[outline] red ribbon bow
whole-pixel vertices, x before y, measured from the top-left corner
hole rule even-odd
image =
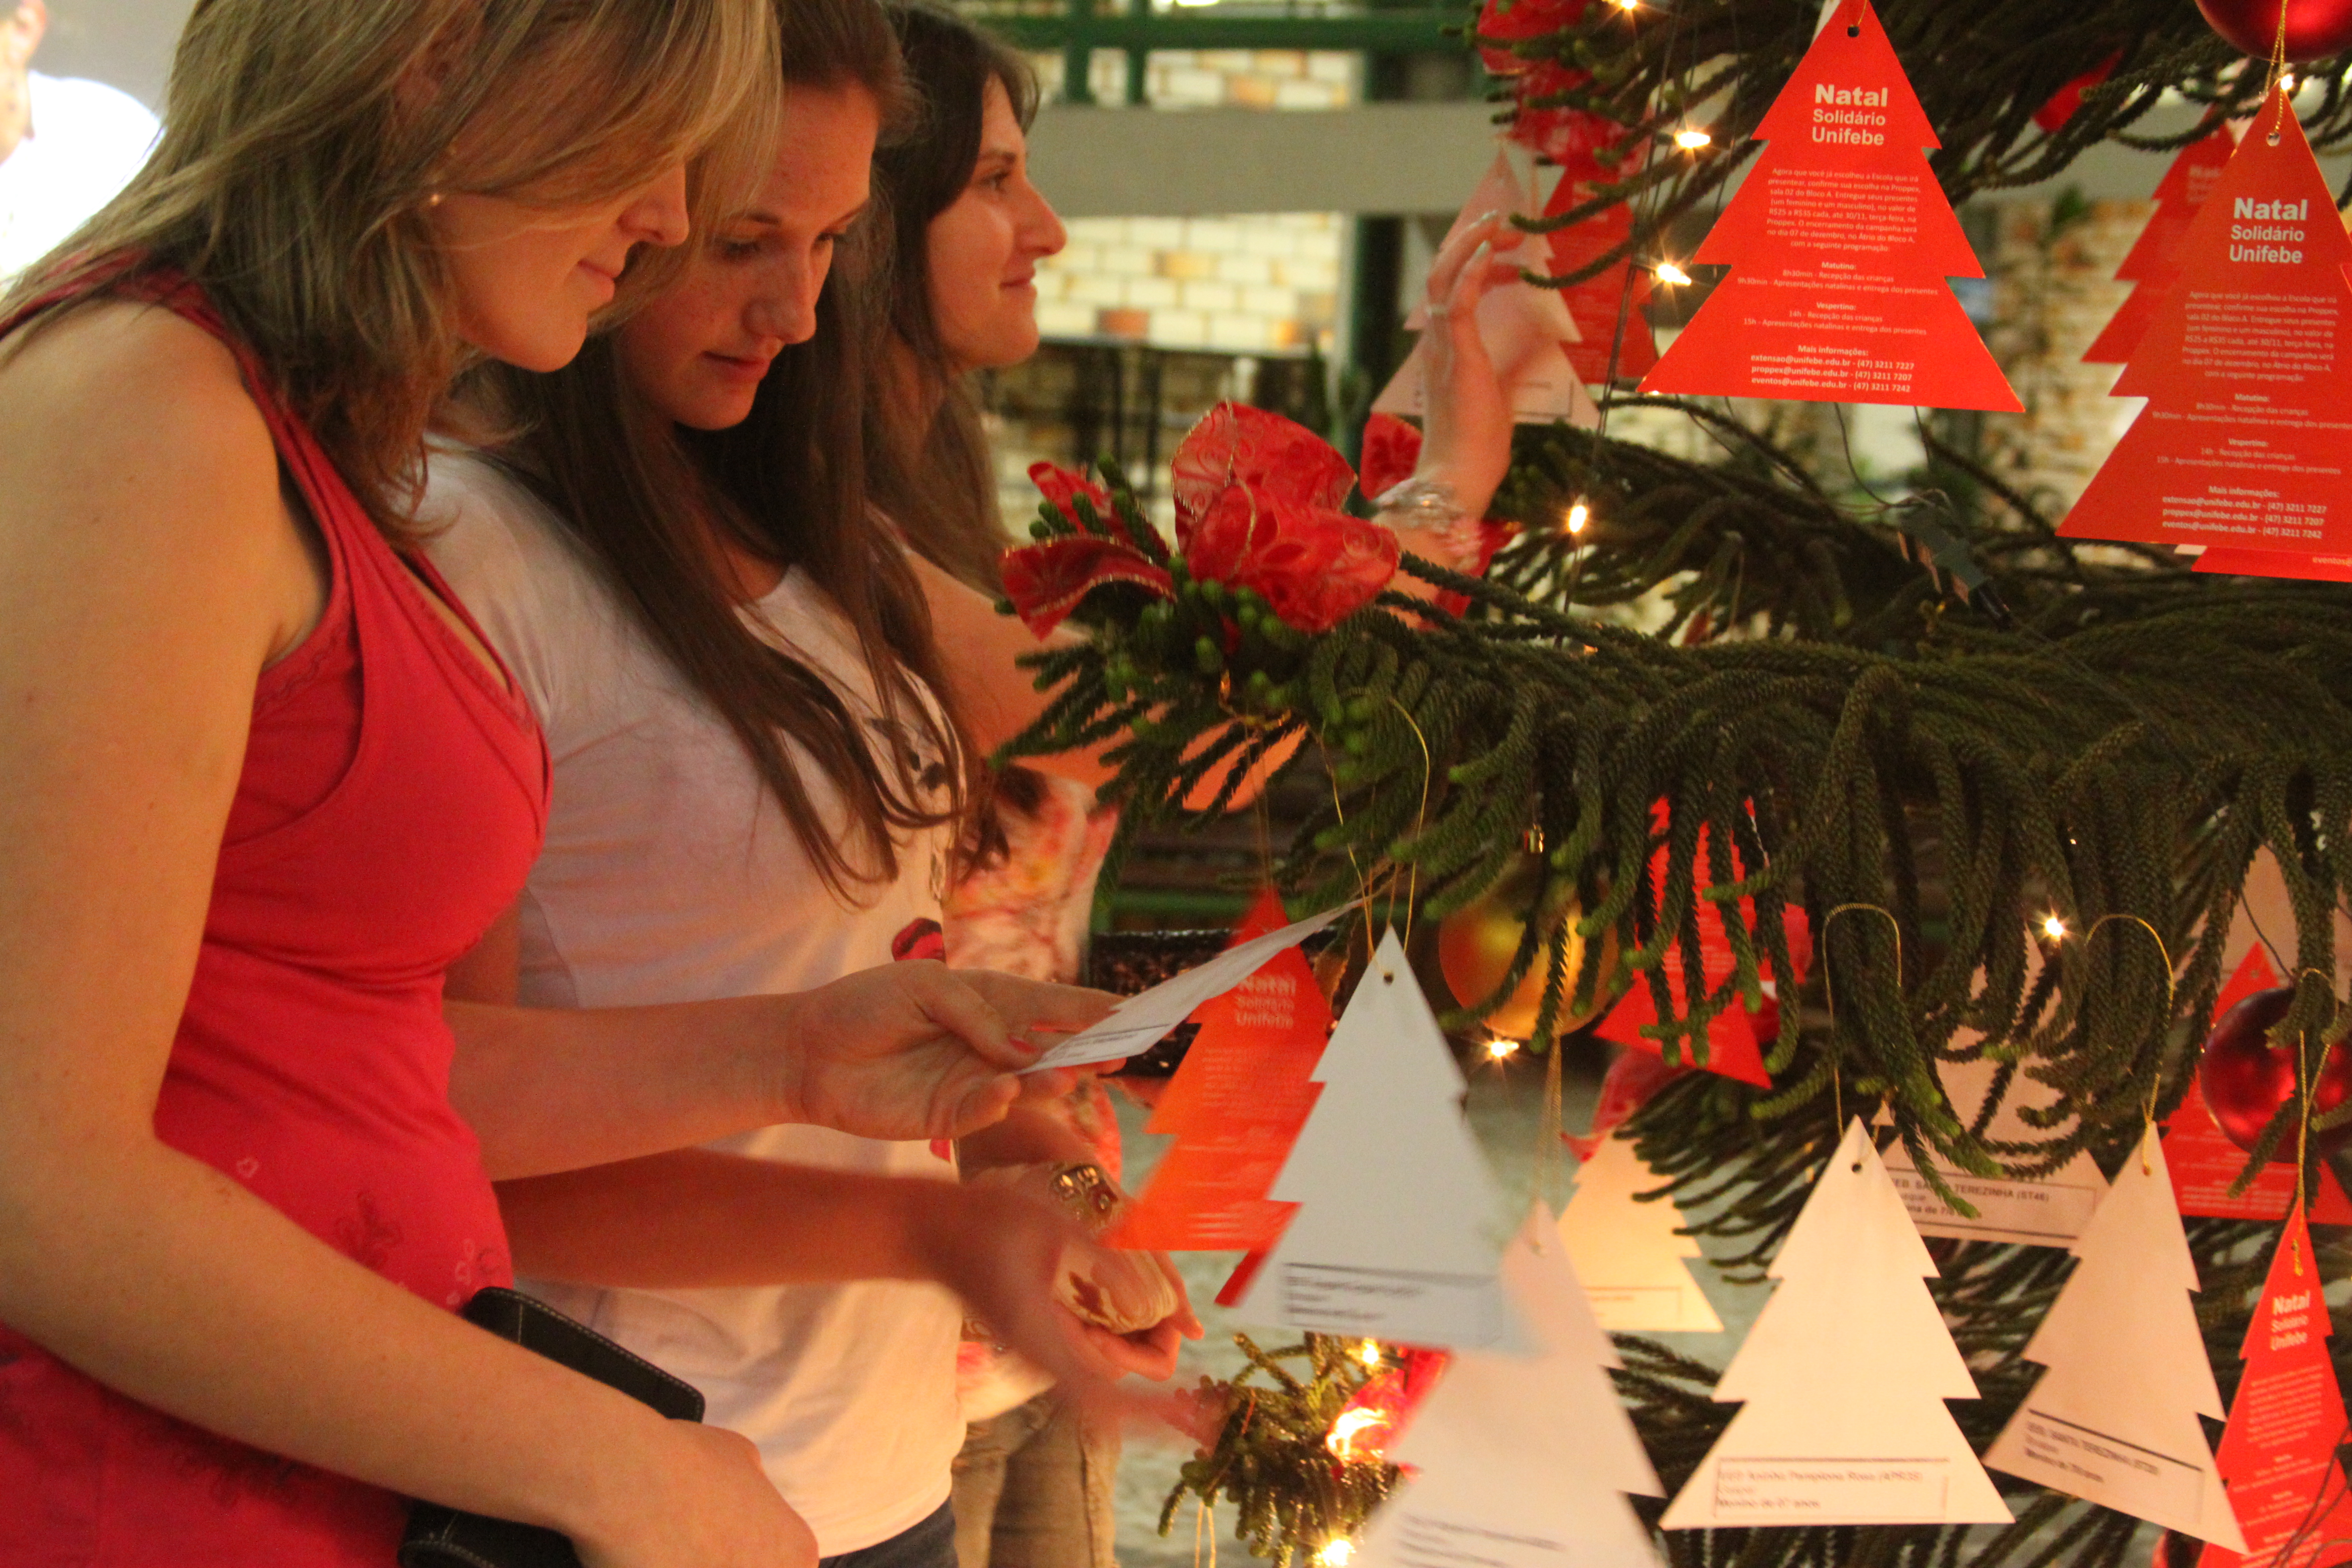
[[[1228,402],[1210,411],[1185,437],[1171,460],[1178,544],[1192,578],[1255,590],[1288,625],[1308,633],[1325,632],[1377,595],[1395,574],[1400,552],[1393,533],[1339,510],[1356,481],[1354,471],[1328,445],[1290,419]],[[1112,581],[1136,584],[1162,597],[1174,597],[1171,574],[1126,541],[1085,533],[1008,551],[1003,564],[1006,592],[1024,623],[1041,637],[1061,623],[1093,588]],[[1111,516],[1108,494],[1069,471],[1041,462],[1029,471],[1050,502],[1083,529],[1075,498],[1087,495],[1099,520]]]
[[[1256,591],[1284,622],[1304,632],[1325,632],[1377,595],[1396,573],[1400,550],[1392,531],[1339,510],[1357,479],[1340,454],[1296,422],[1252,406],[1224,403],[1211,410],[1187,436],[1172,459],[1172,481],[1179,544],[1194,578]]]
[[[1163,598],[1174,598],[1172,575],[1129,542],[1088,531],[1075,501],[1082,494],[1089,500],[1098,526],[1114,517],[1108,492],[1069,470],[1043,460],[1031,466],[1028,474],[1045,496],[1081,533],[1008,551],[1000,564],[1006,595],[1025,625],[1041,639],[1055,628],[1096,586],[1113,582],[1133,583]]]

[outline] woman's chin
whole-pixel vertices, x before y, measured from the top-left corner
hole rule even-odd
[[[517,325],[465,333],[468,345],[488,357],[529,372],[546,374],[562,369],[577,357],[587,339],[587,323],[584,318],[576,322]]]
[[[674,416],[676,422],[688,427],[709,431],[726,429],[740,424],[748,417],[753,405],[753,394],[730,394],[699,398],[689,407],[680,411]]]

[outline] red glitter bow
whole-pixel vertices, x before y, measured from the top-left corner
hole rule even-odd
[[[1396,538],[1389,530],[1339,510],[1356,480],[1352,468],[1328,445],[1297,423],[1257,408],[1225,402],[1212,409],[1185,437],[1172,459],[1172,483],[1179,544],[1192,577],[1256,591],[1284,622],[1304,632],[1325,632],[1377,595],[1394,575],[1400,556]]]
[[[1171,463],[1178,546],[1192,578],[1254,590],[1288,625],[1311,634],[1328,630],[1377,595],[1396,572],[1400,551],[1393,532],[1339,510],[1357,481],[1353,469],[1327,443],[1294,422],[1260,409],[1225,402],[1206,414],[1179,446]],[[1171,574],[1126,541],[1090,531],[1009,551],[1003,560],[1004,589],[1024,623],[1041,637],[1061,623],[1093,588],[1110,582],[1134,583],[1162,597],[1174,597]],[[1041,462],[1030,473],[1046,497],[1074,525],[1086,530],[1076,499],[1086,496],[1098,520],[1112,516],[1108,494],[1069,471]]]

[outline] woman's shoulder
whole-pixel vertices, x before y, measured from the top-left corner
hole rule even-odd
[[[490,456],[470,447],[437,441],[429,449],[425,493],[418,509],[418,521],[432,560],[473,609],[487,609],[490,600],[528,600],[525,608],[545,609],[551,597],[595,592],[597,586],[557,514],[520,476]]]
[[[559,729],[583,717],[581,705],[605,692],[629,664],[633,644],[625,613],[556,513],[520,477],[488,455],[453,444],[436,442],[428,458],[426,489],[417,514],[426,552],[517,677],[551,740]]]
[[[215,454],[222,462],[275,462],[269,432],[230,345],[204,327],[158,305],[126,299],[86,302],[54,317],[35,317],[0,343],[0,402],[13,424],[47,426],[68,433],[72,449],[183,443]]]
[[[140,473],[171,474],[173,503],[152,508],[110,505],[107,516],[120,529],[136,529],[142,516],[200,508],[207,515],[207,548],[215,549],[244,524],[255,542],[274,543],[284,528],[275,443],[232,349],[206,329],[159,306],[130,300],[100,300],[25,324],[0,344],[0,447],[37,459],[54,489],[65,494],[99,486],[112,494]]]
[[[456,441],[435,438],[428,446],[425,494],[418,519],[436,541],[448,534],[508,539],[519,546],[550,537],[559,531],[560,523],[545,502],[513,471],[483,450]]]
[[[314,619],[321,593],[315,566],[283,500],[273,436],[230,348],[204,329],[158,307],[108,300],[19,330],[0,349],[0,542],[16,561],[45,563],[61,582],[85,582],[115,595],[157,594],[237,608],[239,631],[264,635],[273,657]]]

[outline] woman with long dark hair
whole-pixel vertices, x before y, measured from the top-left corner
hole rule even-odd
[[[1066,237],[1046,197],[1027,178],[1025,133],[1037,107],[1037,85],[1025,59],[947,8],[919,0],[897,0],[891,16],[926,110],[919,132],[883,149],[877,173],[895,236],[884,376],[869,384],[866,449],[876,500],[912,550],[943,640],[958,648],[953,689],[989,746],[1006,739],[1048,699],[1005,674],[1035,643],[1019,622],[992,613],[1007,538],[997,512],[994,466],[967,382],[972,373],[1017,365],[1038,350],[1034,272]],[[982,1342],[966,1349],[969,1437],[956,1466],[955,1501],[961,1568],[1113,1568],[1113,1487],[1120,1446],[1116,1426],[1090,1418],[1082,1403],[1007,1376]],[[949,894],[946,937],[951,962],[1071,979],[1110,824],[1092,805],[1095,759],[1078,754],[1004,770],[994,779],[992,826],[1000,852],[971,868]],[[1475,306],[1485,287],[1517,272],[1487,264],[1491,221],[1459,237],[1432,268],[1429,434],[1414,494],[1440,503],[1433,515],[1383,514],[1393,527],[1436,522],[1412,548],[1444,560],[1451,522],[1480,517],[1507,460],[1509,417],[1475,330]],[[1091,1164],[1114,1194],[1119,1167],[1117,1121],[1100,1085],[1087,1079],[1064,1100],[1033,1105],[964,1142],[979,1157],[1045,1175]]]

